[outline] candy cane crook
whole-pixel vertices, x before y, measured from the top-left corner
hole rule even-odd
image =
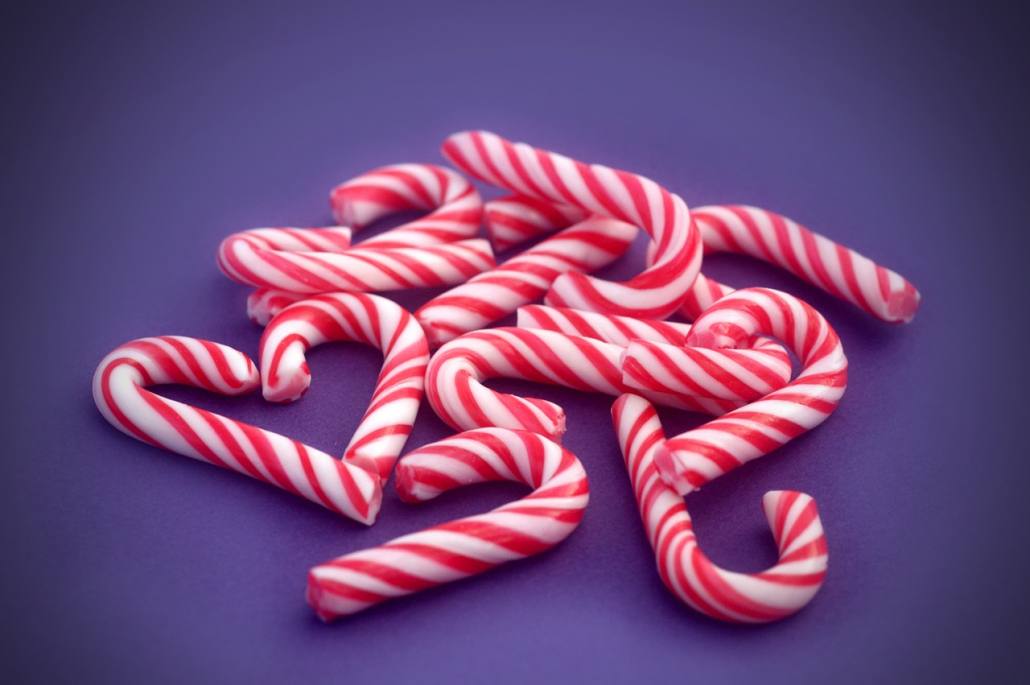
[[[588,214],[577,207],[555,203],[519,195],[511,195],[484,203],[483,224],[494,248],[498,252],[506,250],[542,234],[558,229],[566,228],[587,218]]]
[[[688,344],[716,348],[738,347],[749,343],[757,335],[770,336],[783,341],[799,358],[803,368],[793,381],[756,401],[717,418],[700,427],[670,439],[658,451],[655,460],[662,475],[680,494],[684,494],[745,463],[769,452],[825,421],[836,408],[847,385],[847,361],[838,336],[825,319],[812,307],[791,295],[766,288],[749,288],[734,292],[715,303],[695,321],[687,340]],[[644,383],[642,374],[632,379],[652,392],[675,392],[676,380],[664,375],[664,365],[655,364],[656,353],[676,367],[690,362],[683,348],[643,341],[634,341],[627,347],[623,362],[624,380],[629,384],[633,364],[649,373]]]
[[[779,551],[777,565],[758,573],[736,573],[717,567],[699,548],[687,508],[681,496],[661,479],[655,466],[655,455],[665,438],[658,416],[651,404],[636,395],[623,395],[613,405],[612,414],[630,480],[649,542],[654,551],[660,576],[667,588],[682,601],[712,618],[733,622],[769,622],[791,615],[809,603],[824,582],[827,565],[827,545],[815,502],[809,495],[792,491],[770,491],[763,498],[763,507]]]
[[[144,388],[158,384],[183,384],[230,396],[247,393],[259,387],[258,370],[246,355],[225,345],[188,337],[167,336],[138,339],[116,348],[100,362],[93,379],[93,398],[102,415],[117,429],[145,443],[239,472],[276,486],[370,526],[378,514],[382,495],[379,477],[369,468],[339,460],[287,437],[156,395]]]
[[[587,212],[621,220],[643,228],[656,244],[656,259],[653,265],[626,283],[605,282],[577,272],[563,274],[556,279],[547,297],[547,304],[649,318],[664,318],[678,309],[699,272],[702,254],[700,236],[693,224],[686,204],[681,198],[644,177],[598,165],[587,165],[564,156],[509,141],[489,132],[464,132],[450,136],[443,145],[443,152],[458,168],[483,180],[526,196],[577,207]]]
[[[384,354],[383,366],[368,407],[344,453],[345,460],[374,464],[381,479],[387,479],[412,429],[423,394],[425,370],[429,360],[429,349],[424,333],[414,317],[396,303],[381,297],[359,293],[335,293],[312,297],[290,305],[272,319],[262,336],[259,357],[261,361],[263,395],[269,401],[294,401],[310,387],[311,375],[305,357],[310,348],[329,341],[350,341],[366,343],[379,348]]]
[[[422,247],[472,238],[478,232],[483,211],[481,199],[474,187],[461,175],[447,168],[429,164],[398,164],[380,168],[346,181],[333,189],[330,195],[330,205],[337,221],[356,230],[363,228],[377,220],[400,211],[413,210],[429,210],[427,215],[362,241],[359,247],[370,248]]]
[[[438,346],[464,333],[483,328],[512,313],[520,306],[541,298],[559,275],[572,271],[592,271],[607,265],[622,255],[638,232],[635,227],[622,221],[598,217],[576,224],[547,239],[489,271],[474,276],[466,282],[432,299],[414,313],[422,325],[432,345]]]
[[[357,612],[384,601],[459,580],[554,548],[577,528],[589,500],[589,489],[585,471],[575,455],[534,433],[496,429],[482,429],[464,433],[412,451],[398,463],[397,489],[403,500],[414,503],[428,501],[442,493],[466,485],[490,481],[517,481],[534,488],[530,495],[481,515],[467,517],[394,539],[375,548],[354,552],[315,567],[309,572],[307,598],[319,617],[326,621]]]
[[[426,393],[431,406],[441,419],[458,430],[491,426],[529,430],[558,441],[565,430],[565,413],[559,405],[545,400],[500,393],[484,386],[482,381],[497,377],[521,379],[617,396],[627,391],[619,368],[624,347],[602,341],[549,331],[515,328],[494,328],[466,334],[444,345],[431,359],[426,375]],[[775,345],[771,349],[722,351],[705,350],[703,364],[684,368],[694,382],[682,392],[643,392],[660,404],[716,415],[760,397],[788,382],[791,369],[786,353]],[[761,367],[761,376],[747,371],[745,379],[738,377],[747,366]]]

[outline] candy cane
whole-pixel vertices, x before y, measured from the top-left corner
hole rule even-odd
[[[263,395],[269,401],[294,401],[310,387],[311,375],[305,357],[310,348],[329,341],[350,341],[366,343],[381,349],[384,354],[383,366],[368,407],[344,453],[344,460],[373,463],[383,481],[387,479],[412,429],[423,394],[425,370],[429,360],[429,348],[423,331],[412,315],[395,303],[382,297],[359,293],[333,293],[306,299],[286,308],[269,323],[261,340],[259,357],[261,361]]]
[[[303,294],[266,288],[257,288],[248,295],[247,302],[247,316],[253,322],[261,326],[266,326],[268,322],[284,309],[292,304],[313,297],[309,294]]]
[[[910,321],[916,313],[921,297],[917,289],[901,275],[874,262],[867,257],[833,241],[779,214],[755,207],[735,205],[701,207],[692,210],[692,216],[701,233],[705,254],[728,252],[747,255],[779,266],[802,280],[854,305],[885,322],[896,323]],[[687,318],[694,319],[717,300],[730,293],[734,289],[701,274],[694,283],[681,311]]]
[[[711,348],[724,348],[745,345],[757,335],[771,336],[783,341],[799,358],[803,368],[792,382],[752,403],[721,416],[700,427],[668,440],[654,458],[662,475],[680,494],[684,494],[741,465],[773,450],[825,421],[836,408],[847,384],[847,361],[837,334],[815,309],[793,296],[779,291],[762,288],[748,288],[731,293],[705,311],[694,324],[686,342]],[[676,368],[691,362],[684,348],[643,341],[633,341],[626,349],[624,360],[624,380],[628,385],[631,365],[637,365],[649,373],[645,385],[649,392],[666,393],[676,391],[678,381],[665,374],[665,364],[655,364],[656,352]],[[639,383],[644,376],[636,375],[635,380]]]
[[[770,491],[763,498],[763,507],[779,551],[779,560],[773,567],[759,573],[736,573],[717,567],[699,548],[687,508],[682,498],[661,479],[655,466],[655,455],[665,438],[657,413],[645,399],[632,395],[623,395],[613,405],[612,414],[630,480],[649,542],[654,551],[660,576],[667,588],[684,603],[713,618],[724,621],[757,623],[778,620],[795,613],[809,603],[824,582],[827,565],[827,545],[815,502],[809,495],[793,491]]]
[[[495,251],[504,251],[541,234],[568,227],[587,218],[587,213],[579,208],[518,195],[510,195],[499,199],[486,202],[484,206],[483,223]]]
[[[237,233],[223,241],[218,254],[219,266],[228,277],[238,282],[253,286],[310,294],[341,291],[386,291],[457,284],[496,265],[488,241],[479,239],[415,248],[377,249],[351,249],[344,252],[292,252],[266,248],[250,240],[242,240]]]
[[[431,406],[441,419],[458,430],[491,426],[529,430],[558,441],[565,430],[565,414],[561,407],[549,401],[499,393],[482,385],[483,380],[496,377],[513,378],[564,386],[583,391],[619,395],[627,391],[620,369],[620,360],[625,348],[596,340],[542,330],[511,328],[496,328],[466,334],[444,345],[430,360],[426,378],[426,393]],[[707,355],[704,365],[687,368],[687,372],[693,374],[694,385],[684,393],[642,391],[659,404],[717,415],[762,396],[788,382],[791,370],[789,360],[781,348],[778,354],[764,350],[732,350],[734,356],[719,361],[718,355]],[[761,369],[760,373],[749,373],[745,379],[737,376],[741,364],[738,359]]]
[[[570,335],[590,338],[623,346],[635,339],[649,340],[683,346],[690,329],[690,324],[609,315],[572,309],[537,305],[528,305],[519,308],[517,315],[517,328],[550,330]]]
[[[443,153],[460,169],[486,181],[530,197],[574,206],[591,213],[612,217],[642,227],[657,245],[655,264],[626,283],[605,282],[577,272],[564,273],[554,282],[546,300],[548,304],[648,318],[664,318],[679,308],[699,271],[702,253],[699,233],[693,225],[688,208],[681,198],[644,177],[598,165],[587,165],[564,156],[508,141],[489,132],[464,132],[450,136],[443,146]]]
[[[482,429],[463,433],[418,449],[405,456],[398,465],[397,487],[402,500],[421,503],[458,487],[488,481],[511,481],[524,483],[535,489],[528,496],[485,513],[445,523],[419,532],[400,537],[377,547],[351,553],[315,567],[309,572],[307,598],[317,615],[326,621],[358,612],[381,602],[473,576],[509,562],[536,555],[556,546],[577,528],[589,500],[589,489],[584,468],[573,454],[536,434],[498,429]]]
[[[92,380],[95,404],[109,423],[128,435],[153,446],[236,471],[281,488],[355,520],[371,525],[379,512],[382,494],[379,478],[373,471],[357,464],[341,461],[290,438],[159,396],[144,387],[159,384],[185,384],[225,395],[242,395],[259,386],[258,370],[246,355],[230,347],[203,340],[178,336],[163,336],[135,340],[118,347],[102,360]]]
[[[604,218],[594,218],[577,224],[547,239],[489,271],[480,274],[431,300],[414,313],[424,328],[431,344],[438,346],[464,333],[483,328],[516,311],[518,307],[540,298],[560,274],[572,271],[591,271],[607,265],[622,255],[635,237],[637,229],[625,222]]]
[[[483,211],[481,199],[473,186],[461,175],[447,168],[428,164],[398,164],[377,169],[344,182],[333,189],[330,195],[330,204],[336,221],[357,230],[393,213],[408,210],[430,210],[430,214],[360,242],[360,248],[421,247],[471,238],[478,232]]]

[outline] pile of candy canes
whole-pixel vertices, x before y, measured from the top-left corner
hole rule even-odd
[[[919,304],[917,289],[899,275],[779,214],[749,206],[687,207],[683,199],[646,177],[576,160],[484,132],[463,132],[446,139],[442,153],[462,172],[512,194],[484,204],[474,186],[457,171],[426,163],[383,167],[334,187],[329,198],[337,226],[322,228],[260,228],[229,235],[218,248],[217,264],[230,279],[254,288],[247,301],[248,317],[265,328],[260,344],[260,370],[245,354],[221,344],[176,335],[128,341],[101,360],[92,384],[96,405],[111,425],[140,441],[249,475],[368,525],[375,523],[390,473],[402,500],[419,503],[462,485],[499,480],[523,482],[532,493],[482,515],[456,520],[322,563],[308,573],[307,600],[322,619],[331,620],[381,602],[481,573],[556,546],[577,528],[590,496],[585,470],[577,457],[559,445],[567,426],[563,409],[550,401],[495,392],[482,383],[494,377],[516,378],[616,396],[611,415],[630,481],[663,584],[681,601],[711,617],[732,622],[767,622],[791,615],[809,602],[824,582],[828,549],[814,500],[791,490],[767,493],[762,503],[780,554],[778,564],[760,573],[737,573],[717,567],[699,548],[683,496],[824,422],[835,409],[847,385],[847,363],[839,338],[820,313],[791,294],[764,288],[733,289],[701,274],[703,253],[734,252],[769,262],[887,322],[908,322]],[[297,400],[311,383],[305,352],[328,341],[357,341],[378,347],[385,358],[372,399],[341,460],[284,436],[156,395],[147,387],[172,382],[233,396],[261,388],[266,400],[282,403]],[[460,433],[401,456],[424,392],[437,415]],[[585,276],[621,257],[640,228],[650,237],[647,268],[625,283]],[[713,420],[681,435],[665,436],[653,404],[708,414]],[[453,285],[411,314],[389,299],[368,293]],[[426,212],[418,219],[352,244],[352,233],[401,210]],[[490,246],[503,251],[549,232],[555,233],[498,266]],[[516,327],[487,328],[516,312]],[[790,352],[802,368],[792,380]],[[693,325],[665,321],[677,312]],[[491,242],[476,237],[484,225]]]

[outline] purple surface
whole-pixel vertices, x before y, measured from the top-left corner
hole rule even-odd
[[[1026,665],[1028,555],[1026,543],[1026,450],[1016,441],[1027,375],[1023,362],[1025,273],[1025,61],[1016,50],[1016,19],[935,8],[926,17],[909,10],[704,9],[594,6],[590,11],[530,6],[405,8],[364,3],[314,11],[246,5],[206,11],[44,8],[4,21],[14,88],[6,148],[7,284],[21,362],[8,372],[18,390],[7,412],[12,450],[5,459],[3,613],[14,680],[320,682],[373,680],[530,682],[743,679],[761,683],[995,677]],[[244,316],[245,290],[217,273],[212,254],[223,235],[249,226],[327,223],[326,195],[332,184],[383,163],[441,160],[437,147],[447,133],[475,127],[654,177],[696,204],[743,201],[781,211],[901,272],[922,289],[924,306],[911,326],[888,327],[771,269],[740,260],[714,259],[704,268],[731,283],[772,285],[798,293],[822,310],[843,337],[852,379],[842,407],[824,427],[689,498],[703,544],[716,561],[739,570],[759,570],[776,557],[760,512],[760,494],[771,488],[800,489],[817,497],[829,537],[830,573],[821,594],[796,618],[760,629],[723,626],[682,607],[661,587],[609,425],[610,398],[503,382],[562,404],[570,416],[566,443],[588,468],[593,497],[581,528],[555,552],[458,585],[385,606],[327,628],[302,601],[306,569],[321,560],[505,501],[520,490],[502,485],[460,492],[418,508],[401,504],[390,485],[379,523],[367,530],[250,479],[141,445],[110,428],[93,408],[88,385],[96,362],[115,345],[134,337],[170,333],[210,338],[256,355],[259,332]],[[172,392],[339,454],[362,411],[379,365],[377,352],[356,346],[330,346],[312,353],[313,389],[295,406],[268,406],[256,395],[230,402],[193,392]],[[409,447],[450,433],[425,406]],[[640,267],[641,246],[609,274],[624,277]],[[667,428],[690,426],[695,418],[670,416]],[[400,297],[409,306],[429,295]]]

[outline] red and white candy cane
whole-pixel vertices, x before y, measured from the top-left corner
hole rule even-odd
[[[556,279],[546,299],[548,304],[648,318],[665,318],[679,308],[701,267],[702,247],[699,233],[692,223],[689,210],[682,199],[645,177],[599,165],[587,165],[564,156],[506,140],[492,133],[472,131],[454,134],[445,141],[442,152],[460,169],[483,180],[526,196],[577,207],[587,212],[622,220],[644,229],[656,244],[654,264],[628,282],[620,283],[603,281],[577,272],[566,273]]]
[[[590,338],[623,346],[636,339],[648,340],[684,346],[690,328],[689,324],[658,320],[638,319],[543,305],[528,305],[519,308],[517,315],[517,328],[549,330],[575,336]]]
[[[580,208],[519,195],[510,195],[484,203],[483,224],[494,248],[498,252],[506,250],[544,233],[570,226],[586,219],[589,214]]]
[[[416,248],[374,249],[353,248],[342,252],[295,252],[268,248],[252,240],[241,239],[237,233],[226,239],[219,248],[218,263],[223,272],[232,280],[252,286],[308,294],[343,291],[387,291],[457,284],[495,266],[492,250],[486,240],[476,239]]]
[[[625,347],[597,340],[543,330],[512,328],[496,328],[468,333],[444,345],[431,359],[426,375],[426,393],[431,406],[441,419],[458,430],[492,426],[533,431],[558,441],[565,430],[565,412],[559,405],[545,400],[500,393],[483,386],[485,380],[498,377],[520,379],[618,396],[628,390],[622,379],[620,363]],[[695,384],[684,393],[642,391],[659,404],[717,415],[755,399],[783,385],[789,380],[791,369],[785,350],[773,344],[769,350],[731,350],[734,356],[722,361],[708,349],[701,363],[688,367],[686,372],[694,375]],[[763,369],[761,376],[749,373],[745,383],[735,376],[741,365],[738,356]]]
[[[411,432],[423,394],[425,370],[429,360],[429,348],[421,327],[411,314],[395,303],[382,297],[360,293],[333,293],[313,297],[291,305],[273,318],[262,336],[259,356],[261,363],[264,399],[276,402],[297,400],[308,388],[312,377],[305,356],[310,348],[331,341],[350,341],[370,344],[382,350],[384,357],[383,366],[368,407],[344,453],[344,460],[373,463],[383,481],[387,479]]]
[[[756,207],[737,205],[695,207],[692,216],[701,233],[705,254],[728,252],[747,255],[776,265],[826,292],[851,303],[882,321],[894,323],[911,321],[918,309],[920,294],[912,284],[900,275],[874,262],[867,257],[833,241],[779,214]],[[702,275],[694,283],[681,311],[687,318],[694,319],[714,302],[733,291],[730,287]]]
[[[829,324],[814,308],[789,294],[766,288],[749,288],[734,292],[715,303],[695,321],[687,340],[689,345],[720,349],[745,346],[757,336],[771,336],[784,342],[799,358],[803,368],[793,381],[756,401],[718,417],[702,426],[666,441],[656,456],[656,462],[664,478],[682,495],[741,465],[773,450],[825,421],[836,408],[847,386],[847,362],[839,337]],[[678,381],[666,375],[664,364],[655,364],[655,352],[674,366],[680,366],[690,361],[685,348],[635,340],[626,348],[623,367],[625,380],[629,385],[628,370],[634,364],[649,372],[646,384],[638,374],[634,380],[651,392],[675,392]]]
[[[358,230],[388,215],[407,210],[427,210],[427,215],[362,241],[359,247],[370,248],[420,247],[452,242],[474,237],[480,226],[483,209],[479,194],[467,179],[450,169],[435,165],[410,163],[386,166],[358,176],[335,187],[330,194],[330,203],[335,219],[341,224]]]
[[[117,347],[101,361],[92,380],[95,405],[111,424],[128,435],[153,446],[236,471],[281,488],[362,523],[372,525],[379,511],[382,494],[379,476],[360,465],[339,460],[290,438],[156,395],[145,387],[158,384],[178,384],[192,386],[225,395],[241,395],[256,389],[260,382],[257,368],[246,355],[228,346],[178,335],[138,339]]]
[[[773,567],[759,573],[737,573],[717,567],[699,547],[687,508],[681,496],[663,481],[655,466],[655,455],[665,438],[658,416],[651,404],[636,395],[623,395],[613,405],[612,414],[630,480],[649,542],[654,551],[661,579],[672,593],[691,607],[717,620],[754,623],[774,621],[791,615],[808,604],[823,584],[828,561],[826,540],[815,502],[809,495],[793,491],[770,491],[763,498],[763,507],[779,551],[779,560]]]
[[[483,514],[463,518],[391,540],[381,546],[348,554],[310,569],[306,599],[325,622],[361,611],[378,603],[486,572],[500,565],[538,554],[557,546],[577,528],[589,500],[589,489],[585,471],[575,455],[534,433],[496,429],[482,429],[463,433],[415,450],[403,457],[398,465],[397,489],[402,499],[411,503],[428,501],[454,488],[489,481],[515,481],[533,487],[532,494]]]
[[[516,311],[518,307],[541,298],[560,274],[572,271],[592,271],[607,265],[622,255],[636,236],[637,230],[634,226],[614,219],[595,217],[568,228],[510,259],[496,268],[473,277],[468,281],[432,299],[414,313],[433,345],[438,346],[464,333],[483,328]]]
[[[720,407],[727,410],[750,398],[758,398],[766,391],[781,387],[789,380],[790,368],[788,355],[781,345],[763,337],[752,340],[747,350],[713,350],[685,345],[690,325],[664,321],[635,319],[561,308],[529,306],[519,309],[518,327],[560,331],[565,334],[582,336],[626,346],[635,341],[639,356],[647,356],[646,363],[636,358],[622,360],[622,387],[647,395],[662,404],[670,403],[660,398],[670,396],[686,403],[682,407],[715,414]],[[665,354],[662,345],[654,345],[650,342],[675,345],[680,349],[674,360]],[[697,398],[717,398],[730,404],[697,406]],[[658,373],[663,390],[658,394],[652,392],[657,383],[651,376]]]

